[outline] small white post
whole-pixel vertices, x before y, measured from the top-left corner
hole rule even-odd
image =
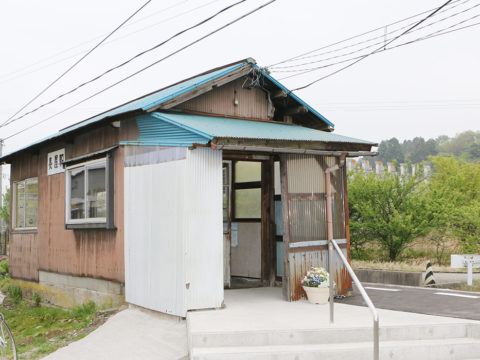
[[[468,267],[468,273],[467,282],[468,286],[472,286],[473,276],[473,262],[470,258],[468,261],[467,259]]]

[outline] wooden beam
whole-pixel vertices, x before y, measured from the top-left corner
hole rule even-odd
[[[263,161],[261,166],[262,182],[262,220],[261,224],[262,240],[262,263],[261,270],[263,282],[269,286],[273,286],[275,282],[276,272],[276,253],[275,224],[274,201],[274,168],[273,158],[271,158],[267,161]]]
[[[284,257],[284,275],[282,279],[283,295],[286,301],[292,301],[292,296],[290,286],[290,275],[289,252],[290,233],[289,224],[290,226],[289,219],[288,188],[287,179],[286,160],[285,155],[280,155],[281,188],[282,202],[283,239]]]

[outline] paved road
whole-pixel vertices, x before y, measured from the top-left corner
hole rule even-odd
[[[380,284],[375,284],[363,283],[364,287],[372,301],[377,308],[410,312],[423,314],[443,316],[461,318],[465,319],[480,320],[480,293],[455,291],[444,289],[440,289],[408,287]],[[359,292],[355,290],[355,295],[344,299],[336,300],[336,302],[347,304],[366,306]]]

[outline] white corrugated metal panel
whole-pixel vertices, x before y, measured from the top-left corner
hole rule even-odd
[[[184,268],[185,264],[184,249],[184,196],[186,173],[186,159],[156,164],[130,167],[125,167],[125,273],[126,301],[147,308],[180,316],[186,316],[185,293],[186,289]]]
[[[185,212],[186,246],[186,282],[189,286],[187,293],[187,309],[213,308],[220,307],[224,299],[223,278],[223,230],[222,207],[222,152],[208,148],[198,148],[194,150],[189,150],[187,154],[187,166]]]

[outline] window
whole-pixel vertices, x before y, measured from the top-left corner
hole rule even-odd
[[[37,227],[38,217],[38,178],[30,178],[22,181],[14,182],[14,204],[13,209],[14,213],[12,225],[14,229],[33,229]]]
[[[234,204],[234,217],[236,221],[241,220],[261,220],[261,162],[241,161],[236,161],[234,168],[234,182],[233,186]]]
[[[66,218],[67,228],[105,227],[110,228],[113,224],[113,214],[108,214],[113,204],[113,187],[111,183],[109,186],[109,180],[113,180],[109,175],[111,166],[109,157],[101,159],[74,165],[67,168],[66,177]]]

